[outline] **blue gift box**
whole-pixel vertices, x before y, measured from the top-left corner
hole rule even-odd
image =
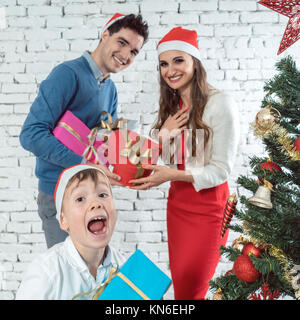
[[[145,255],[142,251],[138,250],[133,254],[132,254],[122,267],[108,284],[104,290],[98,298],[98,300],[152,300],[160,300],[170,285],[172,280],[162,271],[148,258]]]

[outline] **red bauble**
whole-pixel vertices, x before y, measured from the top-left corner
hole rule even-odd
[[[260,276],[260,272],[256,269],[255,268],[249,256],[245,255],[240,255],[235,261],[233,266],[233,270],[237,278],[241,280],[242,281],[249,283],[253,282],[259,278]]]
[[[260,165],[260,168],[266,170],[270,170],[272,173],[277,170],[280,171],[282,171],[281,167],[279,165],[272,161],[268,161],[263,163]]]
[[[300,137],[299,137],[295,140],[294,145],[295,147],[298,152],[300,153]]]
[[[250,242],[246,244],[245,245],[242,251],[243,256],[244,255],[248,255],[247,256],[251,254],[253,254],[257,257],[259,257],[262,252],[263,251],[259,248],[255,247],[256,246],[252,243]]]

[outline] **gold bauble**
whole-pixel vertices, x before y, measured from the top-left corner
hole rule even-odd
[[[214,295],[213,294],[212,300],[222,300],[223,295],[222,292],[221,288],[220,287]]]
[[[245,243],[246,243],[249,241],[241,236],[238,237],[240,238],[235,239],[232,244],[232,247],[240,251],[242,251],[244,247]]]
[[[266,107],[261,109],[256,115],[256,123],[260,130],[267,130],[271,128],[275,123],[279,123],[281,118],[281,116],[278,110],[269,106]]]

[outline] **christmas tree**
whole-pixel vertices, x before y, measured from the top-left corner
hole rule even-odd
[[[221,254],[233,262],[233,268],[210,282],[211,291],[214,292],[213,300],[270,300],[286,296],[296,299],[300,299],[300,123],[300,74],[293,59],[289,56],[276,63],[277,74],[270,80],[266,82],[264,88],[265,96],[262,101],[261,108],[251,126],[255,136],[262,140],[266,153],[263,157],[255,156],[248,159],[253,175],[249,176],[240,176],[237,181],[238,185],[252,194],[249,198],[242,194],[237,200],[238,206],[233,198],[229,199],[224,216],[223,227],[233,230],[241,235],[229,246],[220,248]],[[237,223],[229,225],[233,213]],[[222,229],[221,236],[225,233]]]

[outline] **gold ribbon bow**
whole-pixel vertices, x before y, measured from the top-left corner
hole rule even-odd
[[[146,150],[142,152],[140,151],[145,142],[146,138],[138,136],[134,142],[130,137],[127,141],[125,148],[120,151],[120,155],[124,157],[127,157],[131,163],[137,166],[137,170],[134,179],[137,179],[142,177],[144,173],[145,168],[144,170],[140,161],[142,159],[151,159],[152,157],[152,150],[151,148],[147,148]],[[126,138],[128,139],[129,134]]]
[[[76,138],[86,147],[82,155],[86,160],[90,161],[91,158],[94,153],[95,160],[94,161],[95,164],[100,162],[98,155],[98,150],[94,145],[95,140],[97,136],[98,130],[97,128],[92,129],[90,133],[87,138],[88,138],[89,143],[87,144],[77,132],[65,122],[58,122],[57,126],[63,127],[65,129]]]
[[[123,118],[118,118],[114,123],[111,114],[105,111],[102,111],[100,117],[100,119],[106,115],[107,113],[108,121],[106,122],[103,120],[100,121],[100,123],[99,127],[102,129],[108,129],[109,131],[123,128],[125,123],[127,123],[127,120]]]
[[[266,187],[271,191],[273,191],[273,184],[268,181],[265,179],[263,181],[265,187]]]
[[[109,274],[108,279],[94,288],[94,289],[88,292],[75,295],[72,299],[73,300],[77,299],[79,297],[92,294],[94,292],[96,292],[93,297],[92,300],[97,300],[114,277],[118,276],[128,285],[145,300],[150,300],[150,298],[144,293],[129,279],[117,269],[113,267],[110,271]]]

